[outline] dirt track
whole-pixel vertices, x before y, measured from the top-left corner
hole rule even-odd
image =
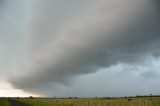
[[[30,105],[20,102],[9,99],[10,106],[32,106]]]

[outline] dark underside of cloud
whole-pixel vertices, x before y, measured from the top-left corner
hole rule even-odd
[[[50,4],[55,2],[46,0],[44,5],[45,9],[40,6],[36,11],[33,16],[32,24],[30,26],[32,30],[30,39],[29,44],[30,46],[28,56],[24,59],[25,63],[21,65],[21,68],[10,77],[9,80],[15,88],[19,88],[31,92],[36,92],[40,94],[46,94],[45,90],[52,92],[53,88],[58,83],[67,85],[71,83],[72,79],[77,76],[89,73],[93,73],[101,69],[116,65],[118,63],[137,64],[139,65],[146,61],[149,56],[159,57],[160,53],[160,24],[159,5],[153,1],[149,0],[133,0],[135,1],[122,0],[121,2],[114,0],[106,0],[94,1],[86,6],[84,6],[85,9],[81,12],[78,6],[74,11],[71,7],[71,3],[64,4],[60,2],[56,2],[60,6],[55,8],[60,12],[58,14]],[[77,11],[79,12],[80,16],[77,16]]]

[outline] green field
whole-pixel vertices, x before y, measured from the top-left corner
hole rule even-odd
[[[4,98],[0,98],[0,106],[9,106],[9,104],[8,100]]]
[[[147,98],[133,98],[132,101],[128,101],[128,99],[127,98],[111,99],[45,99],[35,98],[31,99],[27,98],[21,98],[15,99],[15,100],[23,102],[27,104],[30,104],[32,106],[160,106],[160,99],[159,97],[155,97],[149,98],[149,97]]]

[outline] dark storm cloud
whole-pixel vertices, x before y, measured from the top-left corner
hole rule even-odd
[[[31,36],[30,45],[30,54],[26,60],[27,67],[23,67],[19,72],[12,76],[9,80],[13,85],[14,87],[23,89],[27,91],[40,93],[42,94],[46,94],[46,91],[51,93],[53,88],[58,84],[69,84],[73,77],[89,73],[92,73],[106,67],[113,66],[118,63],[139,64],[144,62],[148,56],[155,55],[159,56],[160,50],[157,49],[160,47],[160,30],[159,10],[155,6],[155,2],[148,0],[136,0],[132,1],[124,0],[120,1],[112,0],[102,0],[100,1],[90,1],[91,3],[86,6],[82,4],[78,7],[74,6],[79,4],[66,1],[65,5],[61,2],[49,1],[52,3],[47,3],[44,5],[45,11],[41,5],[39,11],[39,6],[33,16]],[[54,7],[49,4],[56,3],[61,6]],[[70,8],[73,4],[75,9]],[[84,7],[81,12],[81,6]]]

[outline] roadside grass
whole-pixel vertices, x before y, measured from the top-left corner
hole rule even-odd
[[[128,99],[126,98],[110,99],[53,99],[49,98],[47,99],[35,98],[31,99],[27,98],[17,98],[19,99],[15,99],[15,100],[23,102],[31,105],[32,106],[160,106],[160,98],[133,98],[132,101],[128,101]]]
[[[5,98],[0,98],[0,106],[10,106],[8,100]]]
[[[155,98],[151,101],[153,101],[153,105],[156,106],[160,106],[160,98]]]

